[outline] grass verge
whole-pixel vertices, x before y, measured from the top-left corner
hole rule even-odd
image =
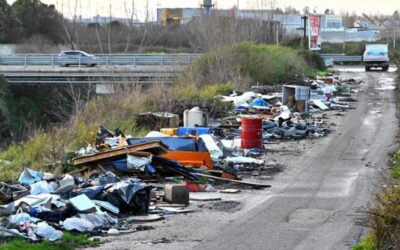
[[[157,111],[183,114],[183,110],[197,106],[209,111],[210,117],[223,116],[230,109],[229,105],[215,97],[220,94],[232,93],[233,87],[231,83],[220,84],[210,85],[199,88],[189,84],[185,85],[177,85],[173,88],[169,86],[154,86],[146,89],[134,88],[129,91],[124,90],[114,95],[98,97],[86,104],[82,111],[73,116],[67,124],[54,128],[49,131],[36,131],[27,142],[13,144],[0,153],[0,180],[5,181],[16,180],[25,166],[58,174],[73,170],[68,162],[75,151],[88,145],[94,145],[98,126],[102,125],[111,129],[119,128],[125,133],[137,137],[143,136],[153,128],[138,126],[135,116],[140,113]]]
[[[65,231],[62,240],[56,242],[42,241],[39,243],[30,243],[23,239],[17,238],[0,238],[0,250],[22,250],[20,249],[29,250],[71,250],[82,247],[87,246],[94,246],[100,244],[96,241],[90,240],[88,236],[83,234],[73,234]]]
[[[255,83],[259,83],[263,85],[270,85],[282,83],[296,78],[303,75],[308,75],[313,72],[315,65],[310,64],[322,59],[318,55],[293,49],[289,47],[274,45],[247,43],[240,43],[229,46],[216,49],[201,56],[184,74],[180,81],[186,83],[190,83],[199,86],[221,82],[226,82],[231,81],[235,87],[242,86],[247,87],[251,84]]]

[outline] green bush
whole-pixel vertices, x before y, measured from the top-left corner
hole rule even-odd
[[[205,102],[205,103],[214,101],[216,97],[217,96],[223,94],[228,95],[232,93],[234,89],[232,84],[228,82],[229,83],[223,84],[206,85],[200,89],[199,90],[196,86],[192,85],[183,86],[176,89],[175,96],[176,98],[183,99],[196,102]]]
[[[233,82],[234,86],[247,85],[257,82],[268,85],[285,82],[292,79],[298,75],[309,74],[312,70],[302,55],[296,50],[284,46],[257,44],[250,43],[241,43],[214,50],[200,57],[188,70],[180,80],[181,82],[194,84],[196,87],[223,82]]]
[[[363,220],[361,224],[370,228],[371,229],[370,233],[366,239],[354,247],[353,250],[364,250],[387,249],[400,249],[400,240],[397,238],[400,233],[400,222],[398,218],[400,214],[400,185],[399,181],[400,175],[400,152],[397,152],[393,157],[394,167],[392,170],[391,175],[392,179],[386,182],[381,191],[381,193],[376,196],[375,203],[365,211],[365,220]]]
[[[60,174],[64,170],[73,170],[70,168],[61,168],[69,158],[70,152],[78,150],[79,148],[94,144],[98,126],[103,125],[112,129],[119,128],[128,133],[134,133],[134,113],[129,113],[129,110],[123,108],[122,106],[125,100],[111,100],[116,97],[106,97],[95,99],[89,103],[84,111],[78,114],[62,127],[56,127],[47,131],[38,131],[30,138],[25,142],[12,144],[7,149],[0,153],[0,158],[4,162],[0,162],[0,180],[15,180],[26,166],[27,167],[43,170],[46,165],[54,165],[58,167],[50,170]],[[7,165],[4,161],[9,161],[12,163]]]
[[[15,180],[20,174],[25,167],[31,167],[41,169],[44,165],[56,162],[57,161],[61,161],[63,156],[63,152],[56,152],[57,148],[54,147],[54,142],[64,142],[59,138],[55,138],[55,134],[38,133],[25,143],[16,143],[9,146],[7,150],[0,152],[0,159],[4,161],[10,161],[12,164],[7,164],[3,162],[0,162],[0,180]]]
[[[84,109],[67,123],[62,126],[45,131],[38,131],[24,143],[14,143],[0,153],[0,174],[0,180],[16,180],[25,167],[30,167],[59,174],[66,171],[74,170],[70,161],[73,156],[73,152],[88,145],[94,145],[98,126],[102,125],[112,130],[119,128],[126,133],[135,136],[143,136],[150,131],[145,128],[137,127],[135,115],[144,112],[152,112],[156,111],[177,113],[181,115],[185,109],[199,106],[205,109],[209,108],[211,116],[215,114],[225,114],[230,108],[229,103],[223,103],[216,97],[220,94],[230,94],[233,90],[233,86],[230,82],[224,84],[208,85],[199,89],[192,85],[183,86],[179,85],[162,87],[154,86],[144,90],[133,90],[128,93],[119,93],[115,95],[95,98],[88,103]],[[45,169],[45,165],[56,165],[55,169]],[[10,160],[11,164],[3,162]]]
[[[319,70],[325,70],[326,68],[324,60],[319,54],[306,50],[304,50],[299,53],[303,56],[304,59],[311,68]]]
[[[11,94],[8,83],[7,82],[3,75],[0,75],[0,139],[1,137],[0,144],[0,149],[8,144],[11,138],[10,126],[9,115],[9,106]]]
[[[344,49],[343,43],[322,43],[321,49],[321,53],[332,54],[339,54],[344,53],[347,55],[362,55],[365,49],[365,44],[368,42],[346,42],[345,48]]]
[[[370,234],[370,235],[367,236],[363,241],[359,243],[354,246],[353,246],[352,250],[375,250],[377,249],[375,244],[375,240],[374,236]]]
[[[400,152],[396,152],[398,153],[395,153],[393,160],[394,160],[394,166],[391,172],[391,177],[394,179],[399,179],[400,177]]]

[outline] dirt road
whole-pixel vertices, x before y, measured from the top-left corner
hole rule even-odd
[[[348,112],[334,134],[320,141],[309,153],[298,157],[295,170],[283,178],[285,184],[268,199],[247,215],[229,224],[215,237],[199,245],[197,249],[330,249],[348,249],[362,234],[363,229],[354,225],[353,215],[358,207],[366,205],[375,187],[373,183],[379,178],[379,170],[385,167],[388,159],[388,153],[393,149],[395,136],[398,128],[395,111],[395,95],[390,83],[394,84],[394,73],[382,73],[378,72],[364,73],[355,68],[354,72],[343,73],[343,77],[361,77],[365,82],[365,86],[357,97],[358,101],[356,109]]]
[[[346,115],[338,117],[333,131],[329,136],[304,145],[300,143],[303,149],[301,153],[288,156],[282,155],[287,169],[270,182],[273,186],[270,190],[245,192],[238,198],[231,198],[242,201],[242,210],[232,213],[228,211],[211,213],[200,212],[186,215],[176,215],[169,220],[154,225],[156,229],[124,236],[118,236],[100,247],[104,249],[173,249],[302,249],[349,249],[365,233],[363,228],[354,225],[356,210],[367,204],[376,188],[376,184],[381,177],[380,172],[385,168],[389,158],[388,153],[396,149],[395,138],[398,127],[396,116],[394,83],[395,73],[364,72],[361,67],[342,68],[342,76],[348,78],[360,77],[364,80],[361,90],[357,95],[358,102],[353,106],[357,108],[348,111]],[[275,155],[266,155],[267,159]],[[159,241],[151,241],[157,237]]]

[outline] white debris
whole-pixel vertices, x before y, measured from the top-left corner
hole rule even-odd
[[[204,142],[207,148],[210,153],[212,160],[216,161],[217,160],[223,157],[223,153],[221,149],[220,149],[211,134],[204,134],[199,136]]]
[[[250,157],[246,157],[240,156],[238,157],[227,157],[226,160],[227,162],[231,162],[237,164],[242,164],[251,163],[255,164],[260,165],[264,164],[264,160],[258,160]]]

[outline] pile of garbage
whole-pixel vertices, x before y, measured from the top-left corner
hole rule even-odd
[[[136,178],[129,178],[121,179],[109,171],[95,178],[86,180],[80,177],[67,174],[61,178],[50,173],[44,173],[27,168],[21,174],[17,183],[12,184],[1,182],[0,190],[2,201],[7,204],[1,206],[1,216],[8,216],[8,219],[1,221],[2,236],[20,236],[35,241],[43,239],[52,241],[62,239],[62,230],[81,232],[89,232],[93,234],[99,234],[106,232],[110,233],[120,230],[129,230],[120,219],[130,215],[148,213],[151,200],[151,191],[153,187]]]
[[[162,219],[165,214],[180,212],[188,212],[189,194],[197,192],[216,192],[220,184],[232,184],[236,187],[267,188],[271,186],[263,182],[251,182],[240,179],[240,172],[256,169],[265,166],[265,156],[268,151],[268,142],[275,140],[289,140],[320,137],[328,134],[329,130],[324,111],[351,108],[350,103],[355,101],[350,94],[357,92],[357,88],[361,82],[356,80],[347,80],[332,76],[313,80],[307,79],[307,85],[284,85],[281,93],[263,93],[247,92],[240,95],[234,93],[230,96],[223,96],[224,100],[233,104],[232,116],[216,120],[209,120],[205,112],[196,107],[183,113],[183,126],[179,127],[179,115],[167,113],[146,113],[140,115],[144,123],[150,115],[153,124],[168,124],[170,128],[162,128],[158,131],[153,131],[144,137],[135,137],[125,134],[118,129],[113,132],[100,125],[96,140],[96,145],[86,147],[75,152],[71,163],[76,171],[60,176],[27,168],[21,174],[17,182],[0,183],[0,197],[4,205],[0,206],[0,212],[5,219],[0,222],[3,236],[20,236],[35,241],[44,239],[54,241],[62,238],[63,231],[85,232],[96,235],[107,234],[115,234],[134,231],[136,223],[151,215],[150,220]],[[228,189],[219,191],[235,193],[237,190]]]
[[[362,80],[352,79],[343,79],[338,76],[328,77],[318,78],[313,80],[306,78],[302,85],[284,85],[280,93],[266,93],[246,92],[240,95],[235,92],[229,96],[223,96],[223,100],[227,102],[232,102],[234,107],[234,116],[229,118],[213,121],[212,125],[214,128],[223,127],[234,127],[238,128],[225,133],[226,139],[236,138],[240,137],[241,131],[240,129],[242,118],[255,116],[263,119],[263,136],[264,142],[271,140],[286,140],[312,138],[326,136],[329,131],[329,127],[324,121],[326,116],[321,112],[332,110],[341,110],[351,109],[351,103],[357,101],[350,95],[357,92]]]

